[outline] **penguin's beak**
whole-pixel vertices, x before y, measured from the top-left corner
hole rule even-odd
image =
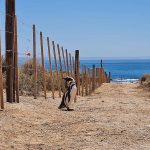
[[[63,77],[62,79],[66,80],[70,77],[66,76],[68,77]]]

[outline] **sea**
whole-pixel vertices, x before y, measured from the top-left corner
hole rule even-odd
[[[103,60],[103,66],[105,70],[106,73],[111,73],[111,82],[122,83],[134,83],[140,80],[141,77],[145,74],[146,74],[150,73],[150,59],[118,59],[116,60]],[[93,64],[97,65],[96,66],[96,67],[100,67],[101,60],[81,60],[81,64],[85,64],[91,68],[92,68]]]
[[[150,59],[104,59],[102,60],[103,64],[103,68],[104,68],[106,73],[111,73],[111,82],[120,83],[133,83],[139,81],[141,77],[145,74],[146,74],[150,73]],[[80,59],[80,66],[83,64],[87,66],[92,69],[93,65],[97,66],[95,67],[100,67],[101,65],[101,59]],[[45,59],[45,68],[48,69],[49,69],[49,64],[48,59]],[[54,71],[54,61],[52,61],[52,67]],[[82,72],[82,67],[80,67],[80,72],[81,70]],[[58,69],[59,67],[59,60],[58,62]]]

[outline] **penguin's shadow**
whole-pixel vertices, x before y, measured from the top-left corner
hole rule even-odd
[[[65,109],[61,109],[61,111],[74,111],[74,109],[68,109],[70,110]]]

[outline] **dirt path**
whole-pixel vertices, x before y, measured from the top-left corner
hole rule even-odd
[[[70,112],[57,110],[57,108],[60,102],[60,99],[53,100],[49,97],[47,101],[43,98],[39,98],[36,100],[30,97],[21,97],[21,103],[17,104],[5,104],[5,111],[0,111],[0,150],[71,150],[150,150],[150,93],[144,92],[138,88],[136,84],[119,85],[115,84],[105,84],[95,92],[91,97],[78,97],[77,103],[74,105],[75,111]]]

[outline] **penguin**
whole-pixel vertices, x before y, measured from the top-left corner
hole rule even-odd
[[[67,88],[67,90],[68,91],[64,92],[60,106],[59,105],[58,109],[67,108],[67,112],[68,111],[74,110],[69,108],[69,107],[72,102],[75,98],[76,97],[77,89],[75,80],[71,77],[67,76],[68,77],[62,78],[65,80]]]

